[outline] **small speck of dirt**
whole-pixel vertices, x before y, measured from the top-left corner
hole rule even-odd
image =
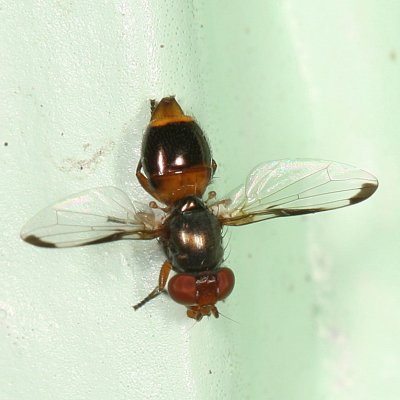
[[[389,59],[393,62],[395,62],[397,59],[397,55],[396,51],[392,50],[389,54]]]
[[[160,48],[164,48],[165,47],[162,43],[160,46]]]
[[[4,142],[4,146],[7,147],[8,146],[8,142]]]
[[[212,371],[210,369],[209,372],[210,376],[212,373]]]

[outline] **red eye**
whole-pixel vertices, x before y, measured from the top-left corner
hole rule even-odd
[[[211,305],[228,297],[234,288],[235,280],[233,272],[228,268],[220,268],[217,273],[211,273],[210,275],[198,276],[187,274],[177,274],[169,280],[168,287],[168,291],[172,299],[178,303],[189,306],[197,304],[202,305]]]
[[[197,293],[196,282],[196,277],[192,275],[184,274],[177,274],[169,280],[168,287],[168,291],[171,298],[175,301],[180,304],[187,305],[191,305],[196,304],[196,297]]]
[[[232,291],[234,287],[235,282],[235,278],[232,270],[228,268],[224,267],[219,270],[218,271],[216,275],[217,276],[218,288],[219,292],[218,293],[218,300],[222,300],[229,296]]]

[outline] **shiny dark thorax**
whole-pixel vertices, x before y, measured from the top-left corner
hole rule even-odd
[[[210,271],[218,268],[223,259],[223,250],[221,225],[217,218],[213,215],[200,198],[189,196],[177,202],[163,225],[163,233],[160,239],[167,257],[176,272],[196,273],[204,271]]]

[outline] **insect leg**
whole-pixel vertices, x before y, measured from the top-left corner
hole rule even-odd
[[[217,195],[215,191],[212,191],[208,192],[206,200],[204,201],[206,205],[207,205],[209,201],[215,199]]]
[[[141,185],[148,193],[154,197],[156,197],[152,195],[154,194],[154,191],[149,182],[147,177],[142,173],[142,163],[140,159],[136,171],[136,176],[138,180]]]
[[[162,266],[160,271],[158,284],[154,289],[153,291],[148,294],[145,298],[135,305],[133,307],[135,311],[151,300],[153,299],[163,292],[167,282],[169,274],[172,268],[172,266],[169,261],[165,261]]]

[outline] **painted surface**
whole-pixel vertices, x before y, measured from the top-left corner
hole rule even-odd
[[[397,317],[400,295],[398,212],[391,207],[399,196],[400,50],[398,46],[400,5],[396,2],[353,1],[316,5],[313,1],[249,2],[97,2],[57,1],[1,2],[0,11],[0,180],[2,185],[0,267],[0,389],[2,399],[281,399],[390,400],[399,398],[400,323]],[[231,296],[219,309],[238,324],[225,318],[205,320],[195,325],[184,316],[184,309],[163,296],[135,313],[131,307],[154,287],[163,258],[156,243],[125,242],[60,251],[35,248],[19,241],[19,229],[37,210],[71,193],[95,186],[116,185],[138,200],[149,200],[134,178],[142,133],[149,118],[148,99],[175,94],[185,111],[196,116],[209,138],[219,165],[215,187],[220,193],[238,185],[259,161],[289,157],[315,157],[351,163],[377,174],[381,187],[367,203],[329,214],[279,220],[228,230],[228,264],[236,273],[237,285]]]

